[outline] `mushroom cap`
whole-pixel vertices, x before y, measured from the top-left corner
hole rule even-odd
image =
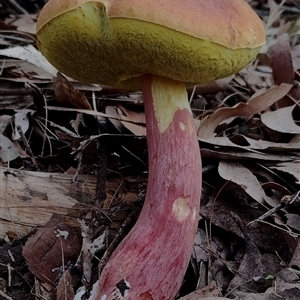
[[[37,27],[38,47],[50,62],[59,70],[67,75],[84,82],[97,83],[109,86],[124,87],[134,89],[140,89],[139,77],[147,73],[166,77],[183,82],[193,84],[206,82],[227,76],[240,70],[254,58],[265,41],[264,27],[261,21],[244,0],[138,0],[50,0],[43,8],[38,18]]]

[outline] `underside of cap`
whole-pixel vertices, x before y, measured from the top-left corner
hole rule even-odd
[[[60,71],[80,81],[96,83],[123,88],[140,89],[139,76],[147,73],[166,77],[187,83],[201,83],[217,79],[237,72],[251,61],[259,51],[260,45],[253,47],[237,49],[232,49],[206,39],[201,39],[158,24],[138,19],[122,18],[109,18],[104,4],[97,2],[89,2],[58,15],[46,22],[40,22],[38,28],[38,47],[50,62]]]

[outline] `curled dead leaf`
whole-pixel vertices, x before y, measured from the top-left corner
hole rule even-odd
[[[292,105],[292,106],[285,107],[272,111],[265,112],[261,117],[261,121],[268,127],[273,130],[284,133],[295,134],[300,134],[300,127],[296,125],[295,120],[294,122],[292,113],[296,107],[296,105]]]
[[[282,85],[273,87],[266,91],[260,92],[253,95],[247,103],[239,103],[233,107],[226,107],[216,110],[213,114],[206,117],[202,120],[198,129],[198,138],[210,138],[214,136],[214,131],[219,124],[223,121],[231,117],[244,116],[248,117],[265,110],[283,97],[289,92],[293,85],[287,84],[280,84]]]
[[[225,161],[221,161],[219,164],[218,171],[221,177],[227,180],[235,183],[242,187],[248,195],[261,204],[264,205],[267,203],[274,207],[279,204],[276,200],[271,198],[266,195],[261,185],[256,177],[249,169],[245,168],[242,164],[235,162]]]

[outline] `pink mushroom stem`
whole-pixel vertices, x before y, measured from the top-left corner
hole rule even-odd
[[[169,300],[174,299],[180,288],[191,256],[195,234],[197,229],[201,188],[201,162],[198,142],[192,114],[190,109],[184,84],[167,78],[149,75],[143,75],[142,82],[146,119],[149,163],[149,172],[147,193],[144,205],[138,220],[134,227],[113,253],[101,275],[97,295],[94,299],[100,300],[119,299],[142,300],[140,299]]]

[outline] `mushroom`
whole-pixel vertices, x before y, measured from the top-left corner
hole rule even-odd
[[[179,290],[192,253],[193,243],[198,223],[201,191],[202,171],[199,147],[192,114],[187,97],[186,86],[210,81],[230,75],[240,70],[254,58],[265,41],[264,29],[261,21],[244,0],[87,0],[50,0],[40,13],[37,24],[38,47],[48,60],[59,70],[67,75],[80,81],[143,91],[146,121],[149,165],[149,176],[145,202],[138,220],[130,232],[118,246],[107,263],[92,293],[91,299],[103,300],[116,299],[143,299],[165,300],[174,299]]]

